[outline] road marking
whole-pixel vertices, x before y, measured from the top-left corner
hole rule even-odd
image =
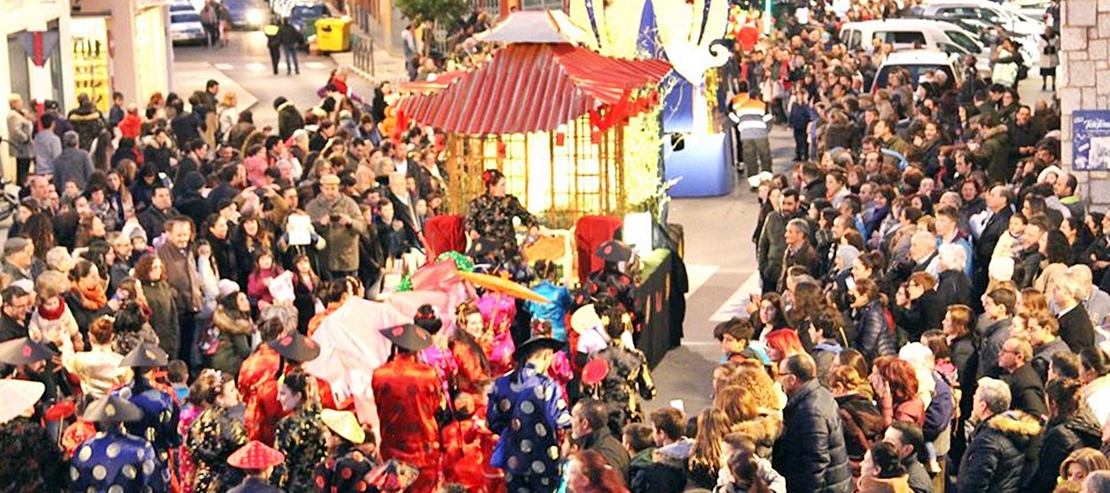
[[[229,71],[234,69],[234,65],[227,63],[216,63],[212,65],[217,69],[223,71]]]
[[[267,69],[266,65],[256,62],[251,62],[246,65],[246,69],[253,72],[259,72],[266,71]]]
[[[686,268],[687,272],[688,282],[689,289],[685,296],[688,299],[695,294],[697,290],[709,280],[712,276],[718,272],[721,266],[715,265],[693,264],[687,264]]]
[[[729,320],[734,317],[738,317],[742,318],[747,317],[746,309],[750,299],[750,294],[760,292],[760,280],[758,271],[749,276],[718,310],[710,317],[709,321],[714,322],[723,322]]]
[[[327,64],[320,62],[310,61],[312,62],[307,62],[303,64],[305,68],[309,69],[318,70],[331,68]]]

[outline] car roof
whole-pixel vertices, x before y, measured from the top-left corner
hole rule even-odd
[[[943,52],[935,50],[918,49],[916,50],[909,50],[895,51],[889,54],[881,65],[906,65],[917,64],[940,65],[947,65],[951,64],[949,55]]]
[[[915,19],[898,19],[876,20],[849,22],[842,25],[841,30],[851,27],[864,28],[876,28],[875,31],[884,28],[921,28],[924,26],[936,27],[947,30],[965,30],[956,24],[942,20],[926,19]]]

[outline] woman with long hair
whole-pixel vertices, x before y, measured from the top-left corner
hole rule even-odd
[[[104,221],[97,214],[91,214],[83,217],[79,220],[76,236],[75,246],[78,248],[86,247],[95,241],[103,241],[107,233]]]
[[[257,305],[258,309],[262,310],[274,303],[274,299],[269,288],[274,279],[283,273],[283,269],[275,261],[273,254],[266,250],[261,250],[256,256],[254,262],[254,270],[249,274],[247,284],[248,288],[247,292]]]
[[[602,454],[592,450],[585,450],[572,454],[568,460],[567,471],[567,479],[568,491],[575,493],[628,493],[620,472],[608,465]]]
[[[251,317],[251,308],[247,295],[238,291],[221,297],[212,318],[212,326],[209,330],[209,338],[205,352],[210,358],[209,367],[219,370],[236,377],[242,363],[251,352],[251,339],[254,329]]]
[[[786,328],[772,331],[766,335],[766,348],[768,356],[777,368],[778,363],[787,358],[794,355],[805,353],[805,350],[797,333],[793,329]]]
[[[243,423],[229,414],[229,409],[238,405],[240,401],[234,378],[230,374],[206,368],[200,375],[190,391],[190,400],[198,404],[200,412],[189,426],[185,441],[185,448],[189,451],[196,468],[196,473],[192,483],[193,491],[197,493],[218,493],[242,481],[241,471],[227,465],[227,460],[230,455],[249,441]]]
[[[1030,491],[1050,491],[1057,483],[1058,475],[1068,480],[1067,469],[1061,466],[1071,453],[1084,447],[1096,449],[1102,445],[1100,425],[1089,409],[1081,403],[1080,392],[1082,384],[1078,380],[1062,378],[1050,381],[1046,386],[1046,395],[1051,415],[1044,432],[1037,462],[1037,468],[1025,482],[1024,487]]]
[[[234,254],[238,261],[238,271],[222,273],[224,277],[238,276],[237,278],[242,283],[246,282],[253,267],[252,263],[247,260],[257,258],[259,252],[272,249],[273,243],[273,231],[265,221],[252,213],[243,216],[239,225],[235,230],[231,237]]]
[[[911,493],[908,473],[901,461],[900,454],[893,445],[881,441],[877,441],[871,445],[865,456],[861,469],[861,475],[858,486],[860,493]]]
[[[724,413],[729,428],[728,432],[739,432],[750,438],[757,448],[761,455],[769,457],[775,441],[782,432],[782,415],[774,409],[760,407],[754,394],[749,387],[733,384],[720,389],[714,397],[713,408]]]
[[[284,463],[274,468],[271,478],[275,485],[285,491],[313,491],[315,487],[314,474],[316,465],[324,461],[327,453],[326,438],[327,431],[319,415],[320,406],[313,396],[314,392],[310,390],[310,377],[299,368],[286,374],[279,385],[277,397],[283,411],[290,414],[280,420],[275,431],[275,448],[283,453],[286,458]]]
[[[481,311],[474,304],[467,302],[456,307],[455,328],[450,337],[449,346],[458,366],[458,370],[455,385],[458,392],[471,395],[474,399],[478,416],[485,416],[487,398],[486,393],[487,387],[493,380],[488,357],[488,349],[491,342],[491,333],[487,331]]]
[[[752,314],[751,320],[759,339],[764,340],[769,333],[773,331],[790,327],[782,301],[781,296],[777,293],[771,292],[763,295],[755,304],[756,312]]]
[[[873,393],[866,375],[861,375],[856,369],[849,366],[840,366],[832,370],[826,377],[826,384],[837,402],[850,466],[854,476],[859,476],[860,466],[866,452],[872,443],[881,440],[885,428],[881,411],[871,400]]]
[[[106,289],[106,284],[99,274],[99,270],[96,264],[87,260],[81,259],[76,262],[74,268],[70,273],[70,289],[64,296],[67,304],[77,324],[86,335],[89,325],[98,317],[109,313]]]
[[[1110,459],[1100,451],[1092,448],[1082,448],[1073,451],[1063,461],[1060,466],[1059,476],[1065,480],[1081,483],[1091,473],[1097,471],[1105,471],[1110,470]]]
[[[889,327],[884,307],[877,284],[870,279],[866,278],[856,282],[856,286],[848,291],[853,300],[850,305],[852,317],[858,333],[856,346],[867,359],[872,361],[878,357],[894,354],[895,350],[894,339],[892,332]]]
[[[873,364],[873,370],[869,378],[883,414],[884,426],[890,426],[895,420],[910,422],[920,426],[924,425],[924,405],[918,393],[919,382],[915,371],[911,364],[894,356],[884,356],[876,359]]]
[[[163,261],[156,255],[152,253],[144,255],[140,258],[134,269],[135,278],[139,281],[150,313],[150,324],[158,335],[159,345],[167,354],[174,355],[178,354],[178,348],[180,340],[177,312],[176,299],[170,286],[167,281]]]
[[[689,483],[697,487],[709,489],[715,486],[719,469],[726,465],[722,453],[722,444],[724,436],[730,432],[729,419],[723,411],[709,407],[698,414],[696,421],[697,433],[689,461],[687,476]]]
[[[320,285],[320,278],[313,270],[311,261],[307,255],[299,254],[294,257],[292,270],[294,293],[294,305],[297,310],[298,318],[297,329],[303,334],[307,333],[308,323],[316,314],[316,290]]]

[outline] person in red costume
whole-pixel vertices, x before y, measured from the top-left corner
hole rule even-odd
[[[406,491],[410,493],[431,493],[436,490],[439,478],[442,453],[436,415],[445,405],[442,383],[435,368],[419,361],[419,353],[432,343],[431,335],[412,323],[381,330],[383,335],[393,343],[395,351],[391,359],[373,372],[372,387],[382,431],[380,449],[383,460],[395,459],[418,468],[421,473],[414,484]]]
[[[458,393],[469,396],[474,402],[477,414],[480,418],[485,419],[488,388],[493,379],[487,354],[491,340],[486,328],[482,314],[475,304],[467,302],[459,305],[456,310],[456,327],[449,345],[457,363],[458,368],[454,385]]]
[[[475,415],[475,404],[470,395],[462,394],[454,399],[454,420],[444,426],[442,432],[444,447],[444,468],[445,482],[462,484],[469,493],[492,493],[504,490],[504,471],[490,467],[489,462],[496,440],[496,435],[488,429],[484,420]]]
[[[277,399],[278,384],[277,375],[281,365],[281,356],[267,344],[260,344],[253,353],[244,360],[240,367],[237,384],[245,406],[246,423],[249,439],[267,443],[273,443],[276,424],[285,415]],[[262,340],[267,343],[278,338],[283,330],[283,324],[278,319],[271,319],[260,326]]]
[[[279,318],[266,320],[262,325],[261,336],[266,343],[261,345],[241,364],[237,382],[237,386],[245,404],[248,436],[253,440],[273,443],[275,425],[288,413],[283,411],[277,399],[279,369],[281,374],[287,374],[301,364],[316,358],[320,352],[319,346],[293,329],[289,331]],[[337,403],[331,391],[330,385],[324,380],[313,377],[321,405],[326,408],[339,410],[350,405],[349,401]]]

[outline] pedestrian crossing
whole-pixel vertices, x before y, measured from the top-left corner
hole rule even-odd
[[[748,315],[746,310],[750,300],[750,295],[754,293],[756,294],[761,293],[759,273],[754,271],[738,288],[717,310],[710,318],[710,322],[717,323],[727,321],[734,317],[744,318]]]
[[[267,72],[272,70],[269,64],[258,62],[249,62],[240,64],[221,62],[211,64],[214,68],[223,72],[233,72],[241,70],[258,73]],[[333,68],[333,64],[315,61],[302,61],[299,68],[303,71],[329,71]],[[279,70],[285,70],[284,58],[279,65]]]

